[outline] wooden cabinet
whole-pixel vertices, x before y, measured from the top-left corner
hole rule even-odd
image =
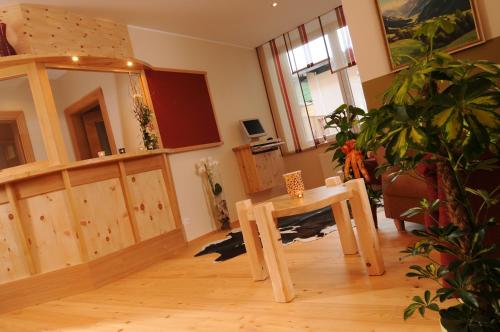
[[[251,194],[256,193],[280,186],[283,184],[282,174],[284,173],[284,165],[282,156],[279,148],[263,152],[253,153],[250,145],[243,145],[233,149],[237,159],[241,176],[243,181],[246,193]]]

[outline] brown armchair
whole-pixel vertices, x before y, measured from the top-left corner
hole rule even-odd
[[[405,231],[404,221],[424,224],[424,216],[420,214],[410,218],[406,218],[400,217],[404,212],[411,208],[418,206],[422,198],[428,197],[428,188],[425,180],[416,174],[405,174],[398,176],[395,180],[389,177],[390,172],[387,172],[382,175],[382,181],[384,208],[386,217],[394,220],[396,227],[399,231]]]

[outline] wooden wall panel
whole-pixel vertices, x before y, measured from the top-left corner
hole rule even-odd
[[[0,204],[7,203],[8,201],[8,197],[6,191],[5,186],[0,186]]]
[[[178,249],[187,246],[181,230],[175,230],[152,239],[139,243],[114,253],[90,262],[43,274],[5,284],[0,284],[0,314],[10,311],[80,293],[101,287],[106,284],[117,280],[129,274],[140,270],[174,255]]]
[[[134,57],[126,25],[73,13],[62,8],[27,4],[0,6],[0,21],[5,22],[10,31],[11,41],[18,54],[53,55],[89,55],[124,59]]]
[[[10,204],[2,204],[0,207],[0,284],[25,277],[30,276],[30,273],[26,258],[24,255],[23,250],[16,235],[16,232],[13,223],[14,218],[12,213]]]
[[[40,272],[47,272],[81,263],[81,259],[76,234],[73,228],[68,200],[64,190],[60,190],[42,195],[19,200],[18,202],[19,212],[21,219],[24,224],[28,245],[32,255],[36,269]]]
[[[175,223],[165,186],[165,182],[161,170],[155,170],[127,176],[127,183],[132,201],[133,211],[135,215],[140,239],[142,241],[152,238],[169,231],[175,229]]]
[[[77,219],[81,226],[84,240],[87,246],[88,254],[91,260],[135,244],[130,221],[127,211],[121,186],[119,179],[110,179],[108,180],[73,187],[73,193],[75,200]]]
[[[21,199],[27,198],[44,194],[50,192],[58,191],[64,189],[64,185],[63,180],[60,173],[52,173],[32,178],[17,182],[15,186],[16,192],[16,198]]]

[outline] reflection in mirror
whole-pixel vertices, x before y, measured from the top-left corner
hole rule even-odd
[[[101,156],[116,154],[123,149],[127,152],[135,152],[144,149],[139,125],[133,114],[133,96],[137,93],[143,94],[140,82],[140,75],[135,73],[96,72],[88,71],[49,69],[48,73],[61,127],[65,141],[69,159],[73,161],[94,158]]]
[[[19,166],[37,161],[47,160],[47,155],[29,83],[27,76],[19,76],[21,77],[11,78],[0,80],[0,171],[13,167]]]

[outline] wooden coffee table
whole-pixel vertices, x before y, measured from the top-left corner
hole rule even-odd
[[[270,275],[275,299],[278,302],[288,302],[294,299],[295,294],[281,240],[281,236],[277,227],[277,218],[311,212],[331,205],[335,219],[343,251],[345,255],[357,254],[357,248],[355,236],[353,231],[346,200],[349,200],[359,239],[361,255],[367,268],[368,275],[382,275],[385,270],[368,198],[365,185],[363,179],[352,180],[342,184],[339,177],[334,177],[326,180],[326,186],[320,187],[305,191],[302,198],[292,198],[288,195],[280,196],[259,204],[253,205],[251,200],[237,201],[236,206],[253,278],[256,281],[264,280]]]

